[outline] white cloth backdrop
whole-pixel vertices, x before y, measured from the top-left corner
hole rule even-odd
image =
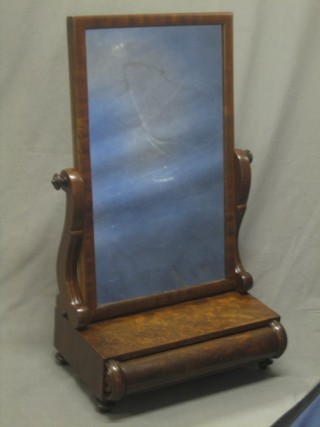
[[[4,427],[50,427],[97,426],[112,422],[119,426],[268,426],[295,403],[320,380],[320,296],[319,288],[320,266],[320,113],[320,0],[197,0],[164,0],[160,2],[115,0],[58,0],[50,2],[38,0],[0,0],[1,101],[0,120],[1,144],[0,176],[1,188],[1,345],[0,358],[0,424]],[[55,260],[62,228],[65,204],[64,195],[53,190],[50,184],[51,174],[72,165],[67,53],[65,18],[69,15],[174,12],[196,12],[200,11],[230,11],[234,13],[234,39],[235,121],[236,146],[250,149],[254,155],[252,188],[249,207],[241,232],[242,259],[255,280],[254,294],[280,313],[289,336],[289,345],[285,354],[265,373],[251,368],[219,375],[126,400],[113,415],[102,416],[95,411],[91,397],[69,369],[57,366],[53,359],[53,311],[56,291]]]

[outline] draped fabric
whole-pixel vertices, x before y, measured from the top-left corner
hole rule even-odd
[[[306,426],[311,427],[317,427],[319,423],[320,409],[320,383],[319,383],[300,401],[292,408],[287,412],[278,420],[271,427],[302,427]]]
[[[115,0],[78,0],[46,2],[38,0],[2,0],[0,4],[1,99],[0,118],[1,248],[0,261],[1,281],[0,424],[4,427],[35,427],[98,426],[113,421],[119,426],[269,426],[298,401],[320,380],[320,286],[320,199],[319,195],[320,169],[320,2],[316,0],[198,0],[164,0],[160,2]],[[248,208],[240,234],[240,248],[243,262],[254,278],[253,294],[281,314],[289,339],[288,350],[269,370],[262,372],[253,367],[223,374],[128,399],[112,415],[104,417],[95,412],[91,396],[69,369],[56,366],[53,356],[53,313],[56,292],[55,261],[62,229],[65,205],[64,195],[53,190],[50,184],[52,174],[72,165],[67,42],[64,18],[70,15],[184,12],[207,12],[231,11],[234,18],[235,146],[252,151],[254,157],[252,185]]]

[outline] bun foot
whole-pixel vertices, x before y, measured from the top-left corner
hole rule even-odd
[[[62,366],[68,365],[68,363],[64,358],[58,351],[55,355],[55,359],[58,364]]]
[[[273,362],[274,361],[270,358],[266,359],[262,361],[258,362],[258,365],[261,370],[267,369],[267,367],[271,365]]]
[[[116,403],[113,401],[107,401],[109,400],[104,401],[99,399],[96,400],[97,409],[102,413],[106,413],[111,412],[111,410],[115,407]]]

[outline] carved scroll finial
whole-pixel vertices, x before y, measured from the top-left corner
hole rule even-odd
[[[125,393],[126,389],[126,385],[124,376],[120,366],[118,362],[114,360],[109,360],[106,362],[106,366],[105,387],[106,399],[110,401],[116,401],[120,400]]]
[[[61,176],[60,174],[56,173],[55,173],[52,178],[51,182],[53,186],[56,190],[60,190],[62,188],[66,188],[68,184],[68,180],[67,176]]]
[[[282,355],[285,350],[287,346],[287,337],[285,329],[279,321],[273,320],[270,324],[271,327],[275,333],[279,344],[279,349],[278,353],[273,357],[278,358]]]

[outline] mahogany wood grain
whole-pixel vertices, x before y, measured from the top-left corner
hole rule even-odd
[[[80,249],[83,237],[84,205],[83,201],[84,197],[83,180],[77,171],[73,169],[62,170],[60,177],[65,184],[62,186],[67,196],[67,203],[64,227],[57,260],[57,276],[59,291],[57,298],[57,306],[61,312],[67,315],[70,322],[74,327],[85,327],[90,321],[90,313],[89,309],[85,303],[78,282],[78,273],[77,268]]]
[[[278,322],[274,321],[267,326],[244,332],[183,347],[122,362],[111,360],[106,363],[105,399],[116,401],[122,398],[125,394],[129,394],[175,384],[217,372],[235,368],[254,361],[263,361],[270,358],[278,358],[286,348],[286,336],[284,330]]]
[[[245,150],[235,149],[235,159],[236,181],[236,233],[237,231],[236,240],[236,264],[235,269],[238,281],[238,292],[247,292],[253,285],[253,281],[252,277],[245,269],[241,260],[238,246],[240,227],[247,207],[247,203],[251,182],[251,171],[250,164],[252,161],[252,156],[250,152]]]
[[[237,291],[214,296],[146,311],[139,313],[116,318],[91,324],[82,334],[88,343],[105,359],[115,359],[122,360],[185,345],[235,333],[239,331],[256,328],[266,324],[273,320],[279,319],[278,315],[252,296],[248,295],[241,295]]]
[[[106,347],[100,343],[97,348],[92,345],[88,331],[80,331],[75,329],[66,318],[57,309],[55,319],[55,346],[59,352],[99,400],[118,400],[126,394],[172,384],[216,372],[234,368],[254,361],[260,362],[270,358],[277,358],[284,352],[287,343],[285,331],[277,319],[268,320],[266,316],[259,327],[246,329],[249,325],[236,332],[217,337],[187,345],[178,346],[159,351],[154,346],[152,353],[147,349],[146,353],[139,356],[119,359],[104,357],[109,354]],[[133,338],[129,337],[127,342],[128,348]],[[221,322],[218,317],[217,322]]]

